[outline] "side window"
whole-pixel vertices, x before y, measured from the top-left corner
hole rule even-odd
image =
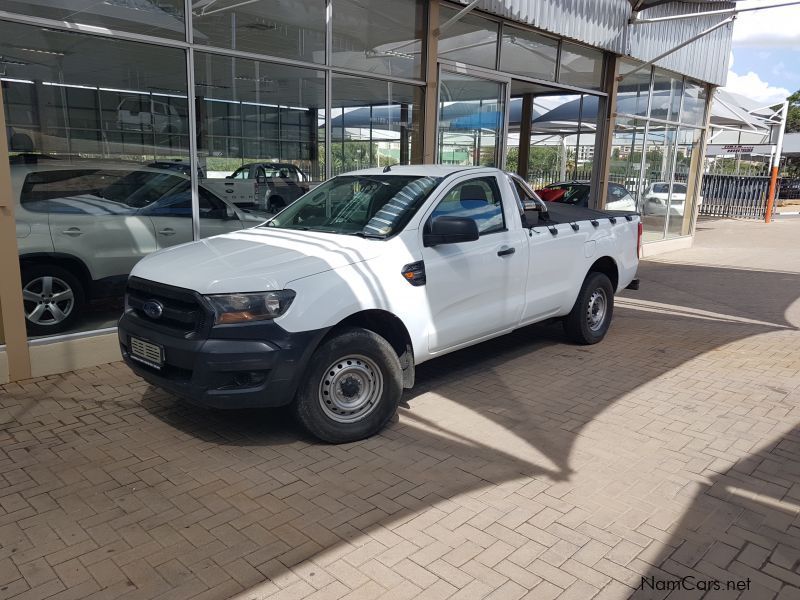
[[[237,170],[232,174],[231,178],[236,179],[248,179],[249,175],[249,167],[242,167]]]
[[[479,233],[482,235],[505,230],[505,225],[502,207],[502,202],[497,183],[494,177],[486,177],[468,180],[453,187],[440,202],[434,210],[430,218],[433,219],[439,216],[455,216],[471,218],[477,222]]]

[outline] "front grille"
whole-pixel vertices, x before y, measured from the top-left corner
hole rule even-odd
[[[133,311],[138,317],[152,325],[156,329],[171,333],[190,334],[202,331],[208,322],[209,315],[206,309],[200,303],[196,294],[192,291],[133,277],[129,279],[126,291],[126,303],[128,310]],[[145,311],[145,305],[150,302],[157,302],[161,308],[161,316],[155,316]]]

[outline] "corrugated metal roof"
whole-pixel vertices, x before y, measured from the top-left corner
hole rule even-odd
[[[657,23],[629,25],[633,4],[628,0],[483,0],[476,6],[481,10],[615,53],[647,61],[688,39],[722,20],[725,16],[715,15]],[[719,29],[659,61],[657,65],[714,85],[724,85],[726,77],[731,45],[732,26],[728,25]],[[723,2],[707,0],[661,3],[657,0],[643,0],[639,3],[650,7],[638,13],[642,19],[735,7],[734,1]],[[467,4],[470,0],[458,0],[462,4]]]
[[[733,23],[730,23],[658,61],[657,65],[716,85],[722,85],[726,82],[731,45]],[[725,15],[707,15],[694,18],[655,23],[646,23],[629,26],[629,43],[628,54],[635,58],[646,61],[676,46],[695,35],[725,19]],[[705,2],[701,4],[678,4],[682,12],[676,13],[676,3],[659,5],[641,12],[641,18],[655,18],[664,16],[734,8],[734,2]]]

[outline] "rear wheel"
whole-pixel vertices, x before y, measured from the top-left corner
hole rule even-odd
[[[369,330],[351,327],[342,331],[322,344],[314,353],[294,403],[295,414],[306,429],[321,440],[332,443],[353,442],[373,435],[381,430],[395,413],[402,393],[402,372],[399,359],[391,346],[384,338]]]
[[[613,313],[614,299],[614,289],[609,278],[605,274],[598,272],[590,272],[586,278],[573,308],[563,322],[565,331],[569,338],[576,343],[586,345],[595,344],[604,338],[610,325]]]
[[[73,326],[84,304],[84,291],[80,281],[72,273],[58,266],[44,265],[25,268],[22,274],[23,303],[28,333],[32,335],[44,335],[60,333],[69,329]]]

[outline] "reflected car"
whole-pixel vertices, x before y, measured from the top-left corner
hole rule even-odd
[[[39,161],[37,163],[12,165],[12,188],[16,201],[16,227],[22,277],[23,301],[28,331],[32,336],[61,333],[72,328],[89,300],[120,297],[131,268],[144,256],[154,251],[192,240],[191,182],[179,172],[122,163]],[[234,231],[262,223],[265,219],[247,214],[201,186],[199,190],[200,230],[203,237]]]
[[[661,181],[651,183],[647,188],[643,196],[642,207],[642,215],[666,215],[668,205],[669,207],[669,213],[673,215],[683,216],[687,190],[686,184],[677,182],[671,183],[672,193],[670,200],[670,183]]]
[[[176,107],[169,103],[152,99],[146,96],[130,96],[123,99],[117,107],[117,125],[119,129],[127,131],[148,132],[163,134],[181,134],[183,129],[183,120]]]
[[[573,180],[573,181],[554,183],[536,191],[544,201],[558,202],[579,206],[588,207],[591,190],[590,182],[586,180]],[[614,211],[614,210],[637,212],[636,202],[631,193],[622,185],[615,183],[609,183],[607,199],[605,210]]]

